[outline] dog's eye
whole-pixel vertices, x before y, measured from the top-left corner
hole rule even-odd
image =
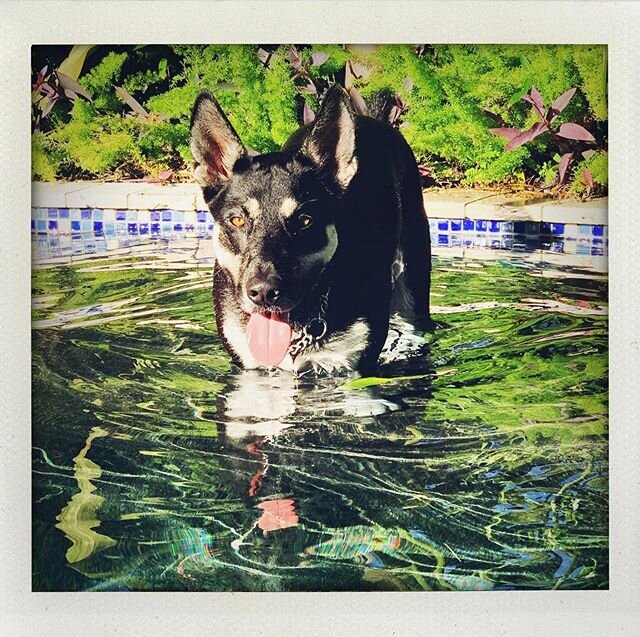
[[[229,221],[234,227],[238,228],[242,228],[245,224],[245,220],[242,216],[238,215],[234,215],[229,218]]]
[[[308,215],[304,214],[299,216],[299,223],[301,228],[306,228],[312,225],[313,221],[313,218]]]

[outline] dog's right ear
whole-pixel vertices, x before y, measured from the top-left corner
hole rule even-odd
[[[230,177],[233,167],[237,160],[246,155],[246,150],[240,139],[214,97],[206,91],[202,91],[199,95],[193,108],[190,127],[190,149],[194,160],[193,173],[195,180],[202,186],[206,200],[210,199],[206,194],[212,194]]]

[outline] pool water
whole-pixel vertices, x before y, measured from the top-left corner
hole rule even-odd
[[[285,373],[242,372],[233,368],[216,335],[211,299],[211,263],[199,259],[188,243],[131,254],[94,255],[71,265],[37,264],[33,272],[33,590],[99,590],[232,591],[593,589],[608,588],[607,301],[606,276],[589,271],[515,260],[493,261],[435,258],[432,297],[437,330],[423,336],[394,319],[392,344],[376,377],[295,378]]]

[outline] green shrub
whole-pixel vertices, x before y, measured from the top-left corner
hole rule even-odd
[[[79,97],[70,110],[58,106],[39,124],[32,141],[34,178],[47,180],[82,175],[87,177],[142,176],[168,169],[186,175],[190,157],[188,135],[191,109],[199,91],[205,87],[215,95],[245,144],[258,152],[276,151],[301,122],[304,101],[315,111],[318,106],[318,93],[334,81],[343,81],[346,62],[357,62],[371,71],[354,80],[354,87],[367,100],[384,90],[400,97],[404,108],[397,122],[420,162],[430,167],[437,182],[470,185],[512,184],[521,186],[541,178],[548,181],[555,170],[558,149],[546,135],[512,151],[506,151],[504,140],[490,133],[490,127],[526,127],[534,121],[530,104],[521,99],[535,84],[547,104],[573,86],[579,89],[557,122],[578,122],[595,132],[606,146],[606,47],[590,45],[436,45],[420,49],[405,45],[384,45],[370,50],[329,44],[298,47],[294,65],[290,46],[266,46],[268,62],[258,56],[259,45],[190,45],[95,48],[90,67],[78,80],[92,97],[92,103]],[[573,167],[572,191],[580,193],[581,168],[588,166],[597,184],[606,185],[606,155],[600,153]],[[147,112],[136,112],[116,94],[115,87],[122,86]],[[320,52],[328,57],[319,60],[312,54]]]

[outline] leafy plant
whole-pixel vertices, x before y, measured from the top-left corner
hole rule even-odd
[[[589,159],[595,152],[596,140],[592,134],[582,126],[574,122],[564,122],[556,129],[552,128],[558,117],[565,109],[575,94],[577,89],[573,87],[555,99],[549,108],[545,108],[544,101],[536,87],[532,86],[529,94],[522,95],[522,99],[532,104],[535,121],[530,127],[524,130],[517,128],[490,128],[491,132],[508,140],[505,150],[512,150],[532,141],[541,135],[548,134],[561,149],[565,151],[558,159],[557,181],[559,185],[564,183],[568,173],[568,169],[578,150],[567,150],[568,140],[575,142],[583,142],[582,146],[588,146],[581,153],[584,159]],[[583,166],[583,176],[585,183],[593,189],[593,178],[587,166]]]

